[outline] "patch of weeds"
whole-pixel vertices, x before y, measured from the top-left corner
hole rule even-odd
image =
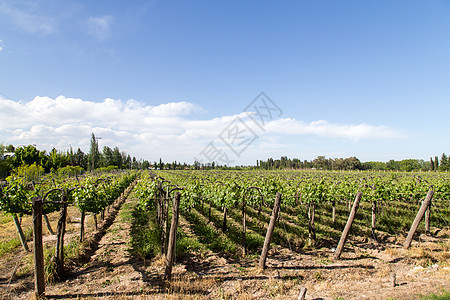
[[[72,239],[68,244],[64,246],[64,253],[65,259],[71,260],[75,260],[76,259],[80,256],[81,252],[82,244],[81,245],[78,241],[78,239]]]
[[[21,243],[19,239],[20,238],[14,238],[9,240],[0,242],[0,256],[2,256],[7,253],[15,249],[22,244]]]
[[[45,279],[46,283],[52,283],[56,282],[58,278],[56,264],[54,260],[55,252],[55,247],[46,248],[48,247],[46,247],[44,250],[44,271]],[[64,250],[66,249],[65,247]]]
[[[136,255],[142,258],[152,258],[159,254],[161,249],[160,240],[160,231],[156,223],[155,217],[156,213],[153,211],[148,211],[136,205],[132,211],[132,223],[130,235],[131,235],[131,250],[132,254]]]
[[[10,252],[20,246],[21,246],[21,242],[18,236],[9,240],[0,242],[0,256]],[[32,227],[29,227],[24,230],[25,239],[26,241],[31,240],[33,235],[33,231]],[[18,235],[18,233],[15,234]]]
[[[34,268],[34,264],[33,266],[34,261],[32,256],[30,255],[31,256],[26,256],[21,259],[20,264],[20,268],[19,266],[14,276],[16,278],[22,278],[33,274]]]
[[[176,256],[179,257],[195,251],[203,251],[204,247],[196,238],[192,238],[185,235],[186,234],[179,229],[177,230],[176,247]]]
[[[450,291],[447,291],[443,290],[442,293],[438,294],[433,294],[435,293],[428,295],[424,296],[420,296],[420,299],[423,300],[450,300]]]
[[[436,259],[434,259],[429,250],[422,247],[419,247],[408,250],[408,253],[409,257],[415,260],[417,265],[419,265],[423,267],[426,267],[431,265],[436,262]]]
[[[284,282],[276,280],[269,280],[268,284],[267,285],[267,290],[270,297],[275,297],[286,293],[287,292],[287,288]]]
[[[107,287],[111,285],[112,283],[112,281],[108,279],[102,282],[102,287]]]
[[[193,230],[199,238],[200,243],[204,244],[210,249],[214,251],[220,252],[224,252],[229,255],[235,257],[239,255],[239,247],[231,240],[227,236],[221,235],[218,232],[214,227],[209,224],[205,224],[205,219],[202,219],[194,210],[190,212],[186,210],[183,215],[193,226]]]
[[[316,272],[314,275],[315,280],[319,281],[323,281],[325,279],[323,275],[319,272]]]
[[[328,258],[323,258],[319,260],[318,259],[318,263],[325,265],[328,265],[332,263],[330,259]]]
[[[246,275],[247,271],[246,271],[247,269],[241,266],[237,266],[236,268],[238,269],[240,275],[242,276]]]

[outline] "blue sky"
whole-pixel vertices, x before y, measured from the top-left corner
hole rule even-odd
[[[413,158],[424,159],[450,151],[448,116],[450,109],[450,3],[446,1],[121,1],[21,1],[0,0],[0,142],[18,145],[35,144],[42,149],[79,147],[88,152],[90,132],[102,137],[99,145],[118,146],[132,155],[146,159],[191,162],[196,158],[207,161],[204,149],[215,150],[217,156],[224,154],[235,164],[254,164],[256,159],[284,156],[312,159],[320,155],[331,157],[358,156],[362,161]],[[267,121],[262,128],[256,127],[250,115],[240,114],[263,91],[283,112]],[[236,153],[223,139],[222,133],[238,117],[257,138]]]

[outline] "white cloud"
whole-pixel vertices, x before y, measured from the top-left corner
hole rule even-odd
[[[0,14],[5,15],[10,18],[15,25],[21,29],[29,33],[34,33],[49,34],[55,32],[57,27],[57,23],[54,18],[45,16],[37,12],[36,11],[36,3],[32,2],[22,1],[0,1]]]
[[[110,33],[110,29],[113,18],[112,16],[103,16],[101,17],[92,17],[87,20],[88,33],[99,40],[102,41],[109,37]]]
[[[100,102],[88,101],[81,99],[60,96],[54,99],[47,97],[36,97],[30,102],[17,102],[0,98],[0,141],[17,145],[35,144],[42,149],[50,150],[53,146],[59,149],[66,149],[71,145],[75,148],[81,147],[84,151],[88,151],[91,132],[101,137],[100,146],[115,146],[137,157],[153,160],[160,159],[193,162],[194,158],[212,141],[239,164],[245,159],[252,162],[255,157],[265,158],[275,151],[283,153],[279,139],[281,135],[314,135],[329,138],[340,138],[357,141],[364,139],[391,139],[401,137],[400,133],[385,126],[375,126],[367,124],[333,124],[323,120],[309,123],[305,123],[291,118],[285,118],[267,122],[263,131],[254,124],[246,113],[203,120],[195,120],[191,117],[201,112],[203,108],[188,102],[172,102],[153,106],[134,100],[123,101],[108,98]],[[246,149],[245,157],[231,157],[234,155],[224,144],[219,137],[229,124],[238,118],[244,121],[258,136],[257,140]]]
[[[302,135],[307,134],[318,135],[318,136],[349,139],[357,141],[363,139],[369,139],[400,138],[404,136],[397,131],[391,129],[386,126],[377,126],[361,123],[363,124],[355,124],[351,125],[347,124],[342,124],[330,123],[324,120],[320,120],[306,123],[290,118],[285,118],[270,122],[266,127],[269,132],[280,134]]]

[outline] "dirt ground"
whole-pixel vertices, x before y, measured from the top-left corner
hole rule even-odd
[[[256,267],[259,257],[253,256],[240,259],[232,259],[210,251],[202,251],[178,260],[173,270],[173,281],[169,283],[163,281],[164,267],[164,258],[158,257],[150,261],[146,261],[133,257],[130,253],[130,221],[124,218],[124,210],[131,209],[136,199],[131,196],[99,242],[95,251],[87,262],[75,267],[67,280],[46,287],[46,298],[51,299],[84,298],[91,299],[235,299],[297,299],[300,289],[307,288],[306,299],[418,299],[420,295],[450,291],[450,243],[447,232],[441,231],[433,238],[424,237],[425,241],[414,241],[410,250],[401,249],[401,241],[391,236],[381,236],[383,243],[379,244],[369,240],[360,240],[350,239],[340,260],[334,261],[332,249],[306,250],[296,253],[280,246],[270,249],[266,271],[259,271]],[[0,281],[0,291],[2,299],[33,299],[33,277],[27,277],[19,283],[8,284],[9,277],[4,275]],[[14,267],[14,258],[21,255],[21,248],[11,255],[0,259],[1,263],[0,273],[8,275]],[[179,224],[187,236],[191,234],[190,224],[182,217]],[[395,272],[396,286],[392,286],[392,276]]]

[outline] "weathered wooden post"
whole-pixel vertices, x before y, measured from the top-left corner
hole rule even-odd
[[[311,245],[315,245],[316,241],[315,219],[315,203],[313,202],[312,201],[309,205],[310,210],[309,217],[308,229],[309,233],[309,244]]]
[[[46,214],[43,214],[44,219],[46,223],[47,228],[50,234],[53,235],[55,234],[52,228],[49,220]]]
[[[266,269],[265,268],[265,264],[267,257],[268,252],[270,245],[271,240],[275,225],[277,219],[281,201],[281,193],[277,193],[276,196],[274,205],[271,218],[268,227],[263,247],[259,263],[259,268],[262,270]]]
[[[14,223],[18,232],[19,236],[23,249],[27,252],[29,252],[30,251],[28,246],[27,243],[26,238],[24,234],[19,220],[16,214],[14,214],[13,217]]]
[[[332,202],[332,222],[334,225],[336,218],[336,202],[334,199]]]
[[[224,233],[227,229],[227,208],[228,207],[224,206],[224,212],[223,217],[222,230]]]
[[[346,241],[353,222],[362,196],[362,192],[358,192],[357,194],[354,202],[347,222],[345,227],[343,231],[334,255],[334,259],[339,259],[340,256],[342,252]]]
[[[428,207],[425,214],[425,228],[426,234],[430,234],[430,228],[431,214],[431,210],[432,200],[430,200],[430,204],[429,202]]]
[[[85,212],[83,211],[81,212],[80,225],[80,240],[79,238],[80,243],[83,242],[84,238],[85,230]]]
[[[376,232],[376,219],[377,201],[375,200],[373,201],[372,202],[372,210],[371,215],[372,219],[371,226],[371,232],[373,237],[375,241],[377,241]]]
[[[181,194],[177,191],[173,200],[173,211],[171,224],[169,236],[169,240],[167,254],[166,258],[165,279],[170,281],[172,276],[172,270],[174,259],[175,254],[176,236],[177,229],[178,223],[178,219],[180,199]]]
[[[247,255],[246,236],[246,221],[245,210],[246,204],[245,197],[243,198],[242,207],[242,252],[243,256],[245,256]]]
[[[422,203],[422,205],[414,221],[413,222],[409,232],[403,246],[405,250],[406,249],[410,247],[412,240],[413,237],[424,214],[431,202],[434,192],[432,188],[431,187],[425,199]]]
[[[40,197],[34,197],[32,200],[33,231],[34,241],[34,248],[35,272],[34,276],[35,280],[35,292],[37,297],[44,295],[45,291],[44,263],[43,249],[42,226],[43,203],[43,199]]]

